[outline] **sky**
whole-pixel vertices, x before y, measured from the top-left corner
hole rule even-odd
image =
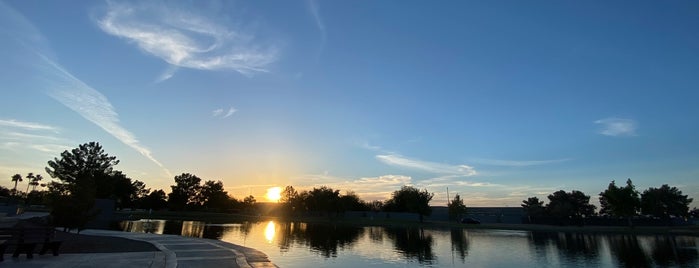
[[[461,195],[467,206],[519,206],[528,196],[543,198],[556,190],[581,190],[598,205],[598,195],[613,180],[622,185],[630,177],[639,191],[669,183],[694,199],[699,199],[699,29],[699,4],[695,1],[538,1],[145,1],[0,1],[0,179],[0,185],[12,188],[12,174],[40,173],[47,179],[46,163],[80,144],[96,141],[121,161],[115,168],[153,189],[169,191],[176,175],[189,172],[205,180],[221,180],[229,193],[239,199],[251,194],[261,201],[268,188],[290,185],[301,191],[320,186],[357,193],[363,200],[384,200],[405,184],[435,193],[431,205],[446,205],[448,196]]]

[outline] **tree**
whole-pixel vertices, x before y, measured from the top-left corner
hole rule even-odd
[[[671,187],[665,184],[658,188],[650,188],[644,191],[641,195],[641,210],[644,215],[651,215],[663,218],[668,218],[671,216],[687,216],[689,211],[689,204],[694,200],[686,195],[682,195],[681,191],[675,187]]]
[[[604,214],[609,215],[628,218],[630,223],[630,218],[638,213],[640,209],[640,198],[638,192],[630,179],[628,179],[625,187],[619,187],[615,185],[615,181],[613,181],[609,184],[607,189],[599,194],[600,208],[600,214]]]
[[[230,205],[230,199],[227,192],[224,189],[222,181],[216,181],[209,180],[204,183],[200,190],[200,199],[202,204],[205,208],[214,209],[227,209]]]
[[[448,207],[449,218],[453,220],[458,220],[460,219],[462,215],[466,214],[467,208],[460,196],[459,194],[456,194],[451,202],[449,202]]]
[[[14,183],[14,187],[12,191],[15,195],[16,194],[16,190],[18,182],[22,182],[23,180],[21,175],[20,174],[16,174],[11,177],[13,179],[11,179]]]
[[[589,204],[589,199],[590,197],[579,191],[574,190],[570,193],[560,190],[548,196],[549,201],[550,201],[547,207],[548,212],[555,217],[564,218],[569,218],[574,217],[578,218],[584,215],[589,216],[594,214],[595,209],[594,205]]]
[[[196,205],[196,200],[198,192],[199,192],[201,179],[195,175],[187,173],[182,174],[174,177],[176,185],[171,185],[172,191],[168,196],[168,206],[173,210],[182,210],[189,206],[190,207]]]
[[[340,196],[338,202],[338,207],[340,212],[349,211],[364,211],[368,210],[368,205],[363,202],[355,192],[351,191],[347,191],[345,194]]]
[[[56,178],[61,182],[52,182],[49,188],[49,194],[53,199],[52,204],[53,208],[51,213],[56,225],[81,228],[84,224],[97,215],[97,211],[93,209],[95,198],[101,198],[110,193],[113,188],[114,176],[124,175],[114,170],[114,166],[119,163],[115,156],[109,156],[103,149],[99,143],[90,142],[81,145],[70,151],[66,150],[61,154],[61,158],[55,158],[49,162],[45,170],[52,178]]]
[[[26,177],[26,178],[28,182],[27,189],[25,191],[26,195],[27,194],[30,192],[28,191],[32,181],[36,178],[34,174],[35,173],[29,172],[27,176]]]
[[[328,217],[330,212],[339,212],[339,190],[334,190],[331,188],[324,186],[319,187],[321,188],[314,188],[308,192],[308,195],[305,201],[307,208],[311,211],[320,211],[328,213]]]
[[[157,190],[152,192],[146,196],[142,198],[141,202],[140,202],[142,207],[144,208],[156,210],[162,209],[167,207],[168,203],[166,200],[167,195],[166,194],[163,190]]]
[[[53,178],[59,179],[71,196],[79,198],[83,202],[93,203],[95,197],[105,197],[110,193],[113,186],[112,176],[116,174],[114,168],[119,162],[115,156],[110,156],[105,152],[100,144],[95,142],[89,142],[69,151],[67,150],[62,153],[60,159],[56,158],[48,162],[48,167],[44,170]]]
[[[419,213],[420,217],[420,221],[422,222],[424,216],[431,214],[431,208],[429,207],[429,203],[435,194],[429,193],[426,189],[420,190],[411,186],[403,186],[400,190],[396,191],[392,194],[392,198],[387,201],[384,205],[384,209],[388,211]]]
[[[300,200],[298,192],[294,188],[293,186],[289,185],[284,188],[281,193],[280,202],[282,204],[283,210],[287,213],[293,213],[300,208]]]
[[[37,186],[41,185],[40,184],[39,181],[43,180],[43,176],[39,174],[37,174],[32,180],[29,184],[32,186],[32,191],[35,191]]]
[[[253,210],[256,203],[256,200],[254,196],[250,195],[246,197],[245,197],[243,201],[243,204],[245,208],[249,210]]]
[[[543,215],[545,211],[544,202],[539,200],[538,197],[530,197],[526,200],[523,200],[521,205],[524,210],[529,217],[534,217],[541,216]]]

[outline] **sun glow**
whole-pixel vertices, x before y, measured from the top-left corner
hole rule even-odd
[[[267,189],[266,198],[270,201],[274,202],[278,202],[281,197],[281,193],[282,189],[279,187],[274,187]]]

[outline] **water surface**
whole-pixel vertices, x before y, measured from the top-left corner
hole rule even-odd
[[[218,224],[208,224],[196,221],[141,220],[122,222],[121,227],[125,231],[162,233],[216,239],[257,249],[267,254],[272,262],[282,267],[697,267],[699,254],[699,237],[652,235],[613,235],[495,230],[480,230],[425,228],[379,227],[358,227],[328,224],[271,221]]]

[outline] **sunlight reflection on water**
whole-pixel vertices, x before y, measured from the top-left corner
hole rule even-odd
[[[268,243],[272,243],[274,239],[276,231],[275,227],[275,223],[273,221],[269,221],[265,229],[264,233],[265,239],[266,239]]]
[[[688,236],[624,235],[603,235],[572,233],[553,233],[518,231],[423,228],[342,226],[344,225],[275,221],[245,222],[222,224],[207,224],[203,222],[146,220],[121,222],[122,230],[137,232],[153,232],[216,239],[260,250],[269,256],[271,261],[281,267],[498,267],[565,267],[576,266],[599,267],[697,267],[699,256],[699,238]]]

